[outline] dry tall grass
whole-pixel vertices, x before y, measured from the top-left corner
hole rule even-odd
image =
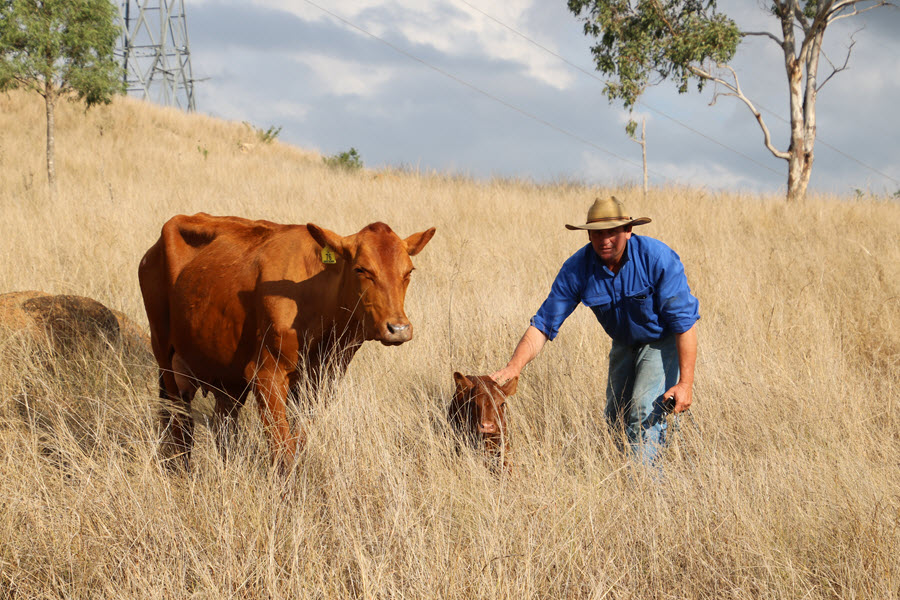
[[[307,451],[289,481],[270,472],[256,410],[248,403],[234,459],[223,465],[201,420],[192,473],[169,476],[158,465],[153,424],[154,382],[145,367],[117,357],[59,365],[53,376],[29,363],[26,344],[15,335],[2,338],[0,371],[0,598],[347,598],[900,598],[900,205],[890,201],[814,197],[790,207],[778,197],[710,193],[699,189],[656,189],[643,201],[636,189],[473,181],[434,174],[346,172],[326,168],[320,156],[275,142],[241,150],[255,135],[248,127],[124,100],[87,112],[68,104],[58,114],[59,203],[49,206],[44,190],[43,116],[36,98],[0,95],[0,292],[30,289],[90,296],[146,324],[136,278],[137,263],[170,215],[199,211],[322,225],[346,235],[380,219],[404,236],[434,225],[438,234],[419,257],[406,303],[416,338],[398,349],[366,344],[330,397],[307,412],[315,421]],[[613,192],[626,198],[632,210],[655,220],[638,231],[664,240],[681,254],[702,313],[693,420],[684,420],[659,481],[620,455],[602,419],[607,339],[582,307],[525,373],[509,409],[514,471],[498,480],[470,453],[456,454],[444,420],[454,371],[488,372],[503,365],[564,259],[587,240],[561,226],[580,217],[595,195]],[[72,428],[72,410],[84,422]]]

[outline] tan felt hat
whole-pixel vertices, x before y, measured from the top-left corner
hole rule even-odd
[[[597,198],[588,210],[586,223],[582,225],[576,225],[566,224],[566,228],[572,230],[601,230],[610,229],[625,225],[641,225],[651,222],[651,218],[643,217],[634,219],[628,216],[623,202],[619,200],[614,196],[610,196],[604,199]]]

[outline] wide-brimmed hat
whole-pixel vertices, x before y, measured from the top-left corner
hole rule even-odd
[[[623,202],[619,200],[613,195],[603,199],[597,198],[588,210],[586,223],[582,225],[576,225],[566,224],[566,228],[572,230],[604,230],[626,225],[641,225],[651,222],[650,218],[645,217],[633,218],[628,215]]]

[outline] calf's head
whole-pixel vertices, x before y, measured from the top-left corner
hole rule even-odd
[[[485,450],[499,452],[501,441],[505,442],[506,431],[505,403],[507,398],[515,393],[517,385],[517,377],[500,386],[488,376],[463,375],[454,371],[455,393],[451,402],[449,418],[452,424],[462,433],[477,440],[483,440]]]
[[[377,340],[386,345],[399,345],[412,339],[413,330],[404,310],[404,300],[413,267],[410,257],[419,253],[435,234],[435,227],[402,239],[385,224],[379,222],[369,225],[356,234],[349,236],[342,236],[312,224],[307,225],[308,231],[321,247],[331,247],[344,263],[344,294],[354,313],[361,311],[365,340]]]

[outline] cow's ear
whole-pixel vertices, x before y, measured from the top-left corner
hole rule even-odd
[[[421,251],[434,235],[436,230],[433,227],[425,231],[409,236],[405,241],[409,255],[413,256],[417,254]]]
[[[308,231],[315,241],[323,248],[327,246],[331,248],[346,260],[350,259],[348,250],[343,242],[343,237],[331,231],[318,226],[309,222],[306,226]]]
[[[454,372],[453,375],[457,390],[461,391],[469,389],[473,387],[473,383],[467,378],[463,375],[458,372]]]
[[[511,379],[501,386],[501,390],[507,397],[511,396],[515,393],[517,388],[518,376]]]

